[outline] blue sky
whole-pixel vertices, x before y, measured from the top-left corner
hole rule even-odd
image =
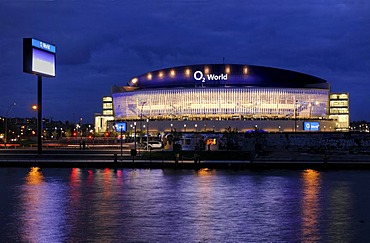
[[[34,1],[0,0],[0,89],[2,89],[0,115],[4,116],[10,104],[17,103],[10,111],[8,115],[23,117],[36,115],[31,107],[37,100],[37,77],[22,72],[22,40],[26,37],[36,38],[57,45],[57,78],[43,78],[43,116],[54,120],[93,121],[94,113],[101,112],[101,97],[110,94],[111,85],[125,85],[132,77],[152,70],[181,65],[209,63],[222,63],[224,57],[226,63],[260,65],[288,69],[313,75],[327,80],[331,85],[332,92],[350,92],[351,120],[370,120],[369,92],[370,64],[370,2],[359,0],[346,1],[338,0],[318,0],[304,1],[284,0],[280,1],[260,0],[175,0],[75,1]]]

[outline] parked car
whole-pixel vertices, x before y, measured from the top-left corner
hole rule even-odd
[[[147,149],[161,149],[162,147],[162,143],[159,141],[149,141],[148,144],[145,142],[144,143],[144,147],[145,151]]]

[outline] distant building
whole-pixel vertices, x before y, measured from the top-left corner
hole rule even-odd
[[[108,123],[110,121],[114,120],[113,104],[113,100],[112,97],[108,96],[104,96],[102,99],[102,114],[100,113],[96,113],[95,116],[95,133],[100,134],[102,134],[109,130]]]
[[[354,121],[350,123],[350,130],[352,131],[361,132],[365,132],[369,133],[370,131],[370,122],[368,121]]]

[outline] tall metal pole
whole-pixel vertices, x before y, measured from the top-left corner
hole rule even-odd
[[[142,113],[141,111],[140,118],[140,141],[139,139],[140,143],[140,146],[142,146],[142,128],[143,130],[142,121]]]
[[[146,126],[147,128],[146,134],[147,136],[147,147],[146,145],[148,151],[149,149],[149,145],[148,147],[149,141],[149,119],[146,120],[147,124]]]
[[[123,127],[121,124],[120,131],[120,146],[121,160],[122,161],[123,157],[122,159],[123,149],[123,143],[122,145],[123,141]]]
[[[142,144],[142,128],[143,130],[142,121],[143,111],[143,107],[146,103],[147,102],[142,102],[141,104],[140,119],[140,147]]]
[[[41,155],[42,153],[42,122],[43,124],[42,117],[42,76],[38,75],[38,107],[37,114],[38,112],[37,124],[37,128],[38,146],[38,155]]]
[[[134,146],[135,152],[137,148],[136,141],[136,122],[134,122]]]
[[[295,100],[295,97],[294,99],[294,132],[296,132],[297,124],[296,126],[297,122],[297,104],[298,100]]]

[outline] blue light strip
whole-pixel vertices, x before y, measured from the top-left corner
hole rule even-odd
[[[44,42],[34,39],[32,39],[32,46],[39,48],[43,50],[45,50],[49,52],[56,53],[56,48],[55,46],[48,43]]]

